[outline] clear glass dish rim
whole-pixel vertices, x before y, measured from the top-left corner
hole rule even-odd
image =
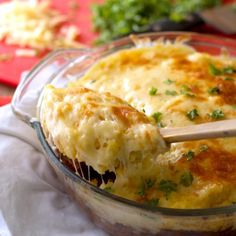
[[[43,132],[40,122],[34,120],[31,125],[35,129],[37,133],[41,143],[49,157],[58,168],[68,177],[75,183],[83,185],[87,187],[94,192],[109,200],[111,200],[121,204],[151,213],[178,217],[178,216],[185,217],[203,217],[220,215],[236,213],[236,204],[222,207],[211,208],[197,209],[181,209],[173,208],[153,207],[130,200],[121,197],[110,193],[95,186],[91,184],[85,180],[81,177],[72,172],[69,168],[62,164],[49,144],[46,139]],[[224,44],[222,47],[233,48],[236,52],[236,40],[220,36],[211,35],[192,32],[180,32],[182,31],[174,32],[165,32],[138,34],[137,37],[140,38],[151,38],[154,36],[163,36],[164,39],[166,35],[175,37],[180,36],[193,36],[201,38],[224,41]],[[107,50],[113,49],[113,48],[128,42],[130,43],[130,36],[118,39],[94,49],[88,50],[90,54],[91,53]],[[211,46],[220,46],[212,42],[211,42]],[[203,44],[207,45],[208,41]],[[225,45],[227,43],[231,45]]]

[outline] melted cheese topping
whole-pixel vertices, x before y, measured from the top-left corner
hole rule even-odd
[[[89,69],[84,76],[64,90],[50,88],[50,96],[41,111],[46,117],[42,124],[51,136],[58,136],[57,148],[62,146],[63,153],[70,158],[78,158],[77,153],[74,149],[78,146],[83,152],[84,157],[91,153],[91,159],[84,160],[101,171],[107,169],[116,170],[116,182],[102,185],[103,189],[108,187],[113,193],[130,199],[148,204],[166,207],[183,208],[204,208],[228,205],[236,201],[236,138],[230,138],[185,142],[171,145],[170,150],[162,155],[158,155],[152,158],[135,159],[125,170],[119,167],[115,160],[124,158],[123,146],[132,152],[128,145],[134,146],[132,142],[126,142],[134,137],[142,140],[135,150],[139,150],[142,142],[150,151],[153,143],[161,141],[156,134],[150,143],[141,135],[135,136],[137,125],[152,127],[155,116],[159,126],[176,127],[214,121],[218,119],[230,119],[236,117],[236,111],[235,107],[236,101],[236,60],[225,56],[212,56],[206,53],[200,53],[188,46],[178,43],[157,43],[153,46],[123,50],[101,60]],[[137,109],[140,113],[144,111],[149,118],[150,123],[142,121],[142,125],[136,120],[132,127],[134,131],[130,137],[125,136],[123,127],[120,123],[118,128],[111,122],[105,126],[99,126],[98,131],[94,128],[99,120],[91,120],[90,124],[83,127],[75,114],[79,115],[82,111],[77,106],[78,99],[82,99],[85,95],[77,95],[80,85],[98,92],[102,96],[108,92],[125,100],[126,108],[130,108],[127,103]],[[113,151],[104,156],[104,160],[100,162],[94,156],[99,153],[94,151],[96,137],[99,143],[109,142],[123,152],[115,156]],[[106,117],[106,109],[110,108],[110,104],[95,111]],[[86,112],[94,111],[87,99],[83,103],[87,106]],[[119,108],[119,112],[113,114],[120,114],[120,106],[124,104],[119,100],[115,102]],[[78,142],[79,134],[85,138],[82,143]],[[91,92],[91,100],[96,94]],[[81,124],[71,126],[71,122]],[[113,134],[119,129],[117,137]],[[60,96],[54,100],[53,96]],[[143,135],[143,129],[139,132]],[[154,89],[154,93],[149,92]]]

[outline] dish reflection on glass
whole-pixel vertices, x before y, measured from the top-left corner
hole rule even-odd
[[[74,173],[70,168],[70,164],[61,163],[58,158],[58,153],[48,143],[42,131],[40,123],[31,117],[36,117],[36,114],[29,114],[19,109],[20,98],[23,95],[20,86],[12,104],[14,111],[20,115],[22,119],[30,123],[36,130],[40,140],[47,154],[48,159],[60,178],[64,183],[70,193],[91,217],[94,222],[108,232],[117,235],[139,235],[143,234],[158,235],[218,235],[234,235],[235,209],[234,205],[216,208],[202,209],[174,209],[162,207],[154,207],[125,199],[98,188]],[[61,81],[70,80],[74,78],[82,77],[89,68],[102,58],[117,51],[134,46],[132,40],[126,38],[100,48],[89,51],[80,51],[74,50],[68,51],[62,51],[47,59],[33,71],[23,86],[25,87],[30,84],[32,79],[38,76],[46,66],[54,64],[59,68],[57,73],[55,73],[50,77],[49,82],[53,81],[54,86]],[[234,41],[202,35],[194,34],[172,33],[167,33],[163,34],[151,34],[137,36],[141,39],[147,37],[152,40],[161,38],[165,40],[175,41],[181,37],[188,38],[185,44],[190,45],[200,52],[207,52],[213,55],[217,55],[222,53],[222,48],[223,42],[229,54],[235,57],[236,53],[236,46]]]

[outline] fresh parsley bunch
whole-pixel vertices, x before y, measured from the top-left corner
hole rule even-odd
[[[159,19],[164,17],[168,17],[173,20],[178,21],[183,20],[188,13],[217,5],[221,3],[221,0],[105,0],[103,4],[92,4],[93,26],[96,31],[100,32],[100,36],[98,40],[101,43],[109,41],[113,39],[127,34],[131,32],[138,32],[142,31],[143,27],[154,22]]]

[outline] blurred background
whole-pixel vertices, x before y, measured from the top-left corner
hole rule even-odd
[[[19,83],[22,72],[28,71],[42,59],[48,52],[62,48],[80,48],[97,46],[127,35],[141,32],[178,30],[185,31],[192,31],[202,33],[213,34],[236,39],[236,0],[121,0],[66,0],[62,1],[58,0],[22,0],[4,1],[0,0],[0,106],[9,103],[16,87]]]

